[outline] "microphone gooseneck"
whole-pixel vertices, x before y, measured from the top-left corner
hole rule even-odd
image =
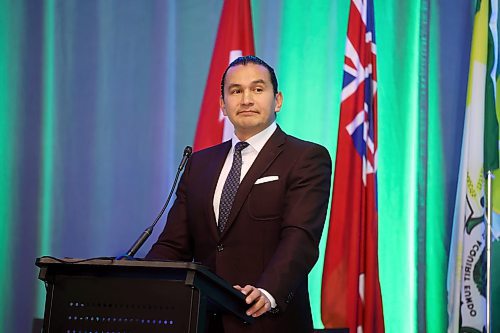
[[[155,226],[156,225],[166,209],[178,182],[179,175],[186,165],[188,160],[192,153],[192,147],[186,146],[184,150],[182,159],[180,163],[172,186],[169,194],[165,203],[160,212],[152,224],[147,228],[143,232],[127,252],[125,256],[120,257],[117,259],[127,258],[132,259],[137,252],[142,246],[152,233]]]

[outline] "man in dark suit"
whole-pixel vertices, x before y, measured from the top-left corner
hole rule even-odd
[[[194,153],[188,163],[179,185],[175,202],[169,213],[165,228],[148,254],[147,258],[202,262],[244,294],[249,307],[247,314],[257,318],[253,325],[245,325],[232,316],[223,316],[223,332],[312,332],[312,320],[308,291],[308,274],[318,257],[318,247],[326,216],[331,182],[331,161],[328,151],[323,147],[285,134],[275,123],[276,113],[280,111],[283,100],[273,69],[259,58],[248,56],[239,58],[230,64],[222,78],[220,106],[235,128],[233,139],[216,146]]]

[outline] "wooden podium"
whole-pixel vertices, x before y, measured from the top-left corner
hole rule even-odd
[[[248,307],[244,300],[245,296],[204,266],[189,262],[166,262],[134,260],[117,260],[110,258],[82,260],[76,259],[60,259],[49,257],[41,257],[36,260],[36,265],[40,268],[39,279],[45,282],[47,291],[43,327],[43,332],[118,332],[122,333],[141,332],[206,332],[207,313],[216,311],[230,313],[250,324],[254,319],[244,314]]]

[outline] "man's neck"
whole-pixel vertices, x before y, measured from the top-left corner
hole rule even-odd
[[[266,127],[257,131],[247,130],[249,131],[243,131],[239,130],[238,132],[235,128],[235,136],[241,141],[246,141],[256,135],[257,135],[262,132],[269,128],[274,122],[273,122]]]

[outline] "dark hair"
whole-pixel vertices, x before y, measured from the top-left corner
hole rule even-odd
[[[230,68],[240,65],[246,65],[250,63],[263,66],[267,69],[270,75],[271,80],[273,87],[273,89],[275,96],[278,92],[278,84],[275,72],[273,68],[261,59],[255,56],[250,55],[246,56],[239,57],[229,64],[229,65],[224,72],[221,82],[221,95],[224,99],[224,94],[225,80],[227,72]]]

